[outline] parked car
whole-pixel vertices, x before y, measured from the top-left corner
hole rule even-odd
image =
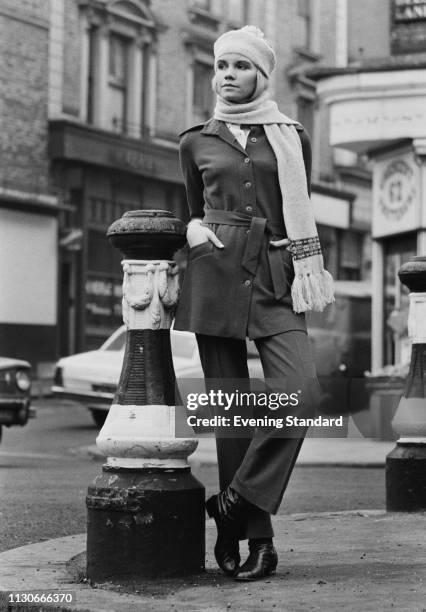
[[[62,358],[57,363],[52,391],[55,396],[79,401],[88,407],[96,424],[102,427],[114,396],[120,376],[123,361],[126,335],[126,329],[123,325],[111,335],[98,350],[86,352]],[[195,335],[189,332],[171,330],[171,343],[174,367],[177,379],[183,378],[192,379],[202,379],[203,375]],[[261,364],[254,347],[248,346],[250,374],[254,377],[262,377]]]
[[[30,398],[31,384],[31,380],[30,375],[31,367],[28,362],[11,358],[0,357],[0,441],[2,434],[2,429],[3,425],[8,427],[14,425],[25,425],[32,414],[30,410],[31,396]]]

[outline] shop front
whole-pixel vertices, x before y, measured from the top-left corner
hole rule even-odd
[[[60,354],[64,355],[97,348],[122,323],[121,292],[122,273],[119,253],[107,242],[106,232],[110,224],[129,210],[142,209],[167,209],[186,221],[186,203],[178,163],[177,146],[173,143],[161,145],[139,141],[103,131],[89,126],[62,121],[52,121],[50,127],[50,150],[55,180],[69,195],[73,210],[63,215],[60,229],[59,298]]]
[[[331,145],[369,156],[373,178],[372,203],[372,369],[373,373],[385,365],[398,363],[408,358],[410,349],[407,333],[407,314],[408,298],[397,277],[398,268],[413,255],[424,255],[426,250],[426,66],[411,56],[403,56],[384,62],[372,62],[324,72],[318,79],[318,94],[322,103],[328,105],[330,116],[330,141]]]

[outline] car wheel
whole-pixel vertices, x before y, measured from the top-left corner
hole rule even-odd
[[[103,426],[107,416],[108,412],[107,410],[92,408],[90,408],[91,413],[94,421],[95,423],[99,428]]]

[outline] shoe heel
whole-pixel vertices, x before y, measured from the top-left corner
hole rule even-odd
[[[210,518],[213,518],[215,514],[215,504],[216,506],[215,497],[217,496],[212,496],[206,501],[205,505],[207,513]]]

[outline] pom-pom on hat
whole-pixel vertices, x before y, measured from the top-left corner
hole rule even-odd
[[[268,77],[276,66],[276,56],[274,51],[265,40],[263,32],[258,28],[254,26],[246,26],[240,29],[229,31],[221,35],[214,44],[214,54],[216,62],[223,55],[227,53],[237,53],[246,57],[251,61]]]

